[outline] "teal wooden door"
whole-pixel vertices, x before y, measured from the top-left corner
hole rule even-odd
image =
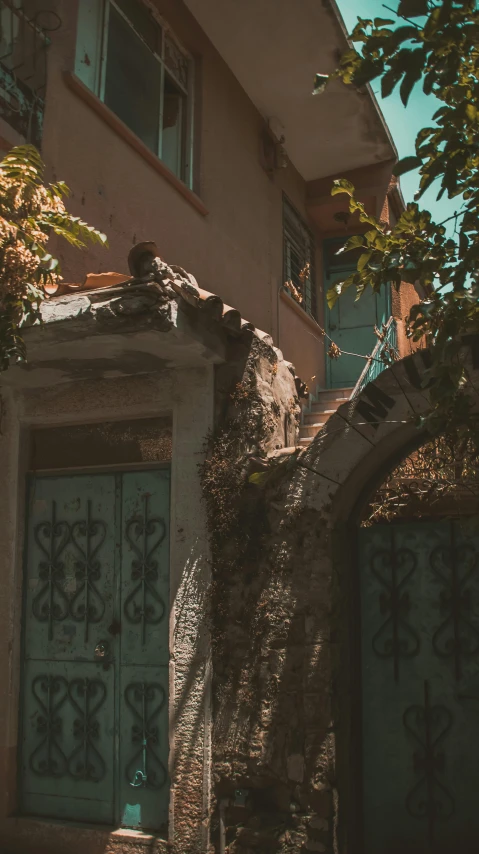
[[[370,288],[356,301],[356,288],[351,287],[345,290],[331,310],[325,305],[326,332],[344,354],[338,359],[326,358],[328,388],[353,388],[367,363],[364,359],[345,354],[350,353],[366,356],[372,352],[378,340],[374,332],[374,326],[380,329],[390,316],[390,296],[389,289],[383,289],[380,294],[374,294]],[[327,241],[325,247],[325,289],[326,293],[338,280],[346,277],[356,269],[356,261],[351,259],[353,253],[337,256],[336,254],[343,241]],[[326,339],[326,352],[331,343]]]
[[[453,851],[469,854],[479,851],[479,740],[477,736],[479,725],[479,533],[464,522],[381,525],[360,531],[360,572],[361,576],[363,780],[365,839],[364,852],[377,854],[445,854]]]
[[[169,470],[130,473],[36,478],[30,484],[25,567],[24,658],[22,705],[21,780],[22,810],[29,814],[157,829],[166,823],[168,806],[168,651],[169,587]]]

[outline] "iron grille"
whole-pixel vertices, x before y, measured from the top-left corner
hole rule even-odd
[[[313,235],[291,203],[283,197],[283,278],[284,286],[309,314],[317,318],[317,305],[315,259],[315,241]]]
[[[0,0],[0,116],[29,142],[39,147],[41,141],[47,72],[47,50],[49,43],[48,33],[59,28],[61,22],[57,14],[43,7],[44,0]]]

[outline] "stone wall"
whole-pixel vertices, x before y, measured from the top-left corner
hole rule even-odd
[[[355,534],[359,509],[374,487],[414,443],[424,441],[414,422],[429,404],[422,383],[429,353],[421,350],[384,372],[355,400],[343,404],[305,452],[284,457],[264,478],[235,484],[236,500],[224,527],[215,525],[214,502],[208,504],[213,567],[213,709],[214,805],[212,836],[215,851],[236,854],[320,852],[327,854],[352,854],[360,842],[361,813],[358,714],[361,701],[360,684],[351,664],[351,650],[360,642],[354,630],[355,596]],[[473,347],[463,351],[472,379],[479,370],[479,359]]]

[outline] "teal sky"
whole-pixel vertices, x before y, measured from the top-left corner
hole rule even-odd
[[[380,87],[377,81],[373,81],[372,87],[393,137],[400,157],[414,153],[414,142],[419,129],[432,123],[432,116],[441,104],[432,96],[425,96],[418,84],[415,88],[406,109],[395,92],[383,101],[380,94]],[[337,0],[339,6],[349,32],[354,28],[358,15],[365,18],[388,17],[395,18],[385,6],[397,8],[397,0],[384,4],[382,0]],[[458,200],[442,199],[439,203],[435,201],[438,189],[433,186],[420,201],[421,206],[430,209],[437,222],[452,214],[458,205]],[[418,182],[416,173],[412,172],[401,177],[401,187],[406,201],[413,201]]]

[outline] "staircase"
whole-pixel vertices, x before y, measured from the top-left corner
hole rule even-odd
[[[340,405],[349,400],[354,388],[337,388],[318,392],[318,399],[312,402],[310,411],[306,412],[303,417],[303,422],[300,427],[298,443],[300,447],[307,447],[312,440],[324,425],[330,416],[334,414]]]

